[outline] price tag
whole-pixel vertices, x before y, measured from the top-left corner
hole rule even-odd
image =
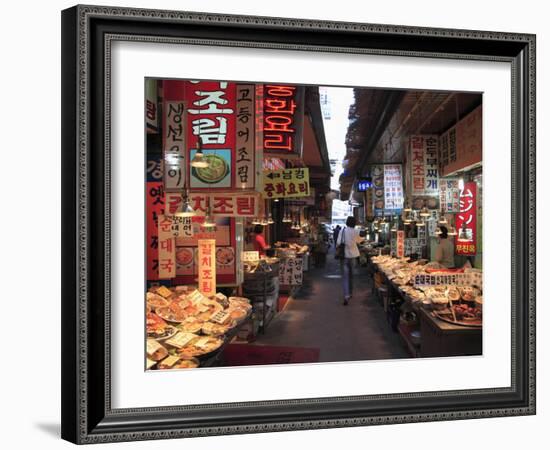
[[[195,334],[186,332],[179,332],[174,336],[166,341],[166,343],[172,346],[177,348],[181,348],[185,346],[197,337]]]
[[[147,345],[146,350],[148,355],[152,355],[158,350],[163,347],[155,340],[153,339],[147,339]]]
[[[156,293],[160,295],[165,298],[171,297],[172,293],[169,289],[164,286],[160,286],[160,287],[156,289]]]
[[[225,324],[230,318],[230,314],[224,311],[218,311],[217,313],[213,315],[210,319],[210,321],[220,324]]]
[[[208,346],[210,339],[209,337],[201,337],[194,343],[195,347],[201,348],[205,348]]]
[[[166,358],[159,363],[159,366],[163,368],[170,368],[176,364],[179,360],[180,358],[177,356],[171,355]]]
[[[187,299],[193,304],[198,307],[200,303],[206,300],[208,300],[208,298],[202,294],[199,290],[195,289],[192,293],[187,296]]]

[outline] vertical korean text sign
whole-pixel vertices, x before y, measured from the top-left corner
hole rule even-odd
[[[207,296],[215,295],[216,291],[216,259],[215,255],[216,243],[215,239],[198,239],[198,255],[199,275],[198,279],[200,292]]]

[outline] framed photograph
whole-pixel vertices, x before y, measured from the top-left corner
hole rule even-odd
[[[479,418],[535,414],[535,35],[527,34],[198,13],[78,5],[62,12],[62,438],[78,444]],[[345,259],[335,260],[334,249],[344,240]]]

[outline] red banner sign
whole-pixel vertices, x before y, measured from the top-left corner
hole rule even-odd
[[[477,251],[476,239],[477,209],[477,186],[475,182],[468,182],[464,184],[464,188],[460,196],[460,211],[456,216],[456,221],[457,235],[455,245],[455,253],[458,255],[475,255]]]
[[[304,88],[299,86],[277,85],[264,85],[263,114],[263,146],[265,154],[278,155],[286,158],[291,157],[301,157],[303,144],[303,120]]]
[[[256,192],[228,193],[223,193],[191,192],[189,195],[190,205],[198,216],[205,216],[208,206],[210,206],[212,215],[224,217],[257,217],[259,212],[260,198],[260,194]],[[166,193],[166,203],[169,214],[174,214],[180,210],[183,203],[183,198],[181,193]]]

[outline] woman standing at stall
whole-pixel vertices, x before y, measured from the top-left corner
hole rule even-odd
[[[263,226],[259,224],[256,224],[253,230],[253,242],[254,250],[259,252],[260,257],[266,255],[266,251],[269,247],[266,243],[263,234]]]
[[[344,258],[340,260],[342,274],[344,297],[344,305],[348,305],[349,301],[352,297],[353,285],[353,271],[354,261],[359,257],[360,253],[357,244],[365,239],[360,236],[359,230],[355,229],[356,221],[354,217],[349,216],[346,221],[346,227],[341,230],[338,236],[336,244],[337,249],[340,244],[344,244]]]

